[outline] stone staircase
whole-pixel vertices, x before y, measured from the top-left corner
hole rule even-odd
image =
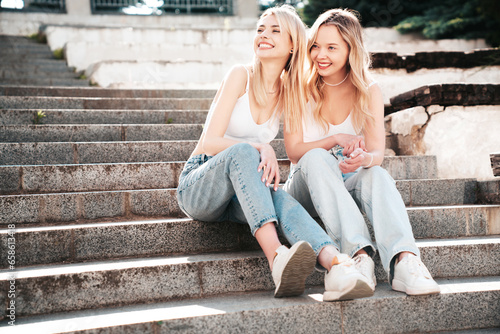
[[[61,86],[89,86],[89,80],[79,78],[80,74],[75,72],[73,68],[68,68],[64,60],[55,58],[52,52],[47,44],[42,44],[32,39],[20,36],[14,36],[0,35],[0,85]]]
[[[306,293],[299,297],[279,299],[272,298],[273,283],[266,260],[246,226],[227,222],[214,224],[190,220],[179,209],[175,197],[178,176],[198,139],[214,90],[120,90],[93,88],[0,86],[0,255],[0,291],[14,291],[15,295],[0,293],[1,333],[48,333],[71,332],[100,333],[226,333],[243,332],[304,333],[385,333],[463,331],[496,332],[500,327],[500,206],[498,201],[485,204],[479,203],[498,182],[479,182],[474,179],[438,179],[435,156],[387,156],[383,165],[393,176],[405,202],[423,260],[441,286],[441,295],[410,297],[391,290],[378,258],[376,262],[377,290],[372,298],[332,303],[322,303],[323,277],[317,271],[308,277]],[[280,159],[282,179],[286,178],[289,166],[281,134],[273,143]],[[41,124],[32,124],[34,113],[40,110],[46,114]],[[8,249],[15,244],[15,261],[8,263]],[[15,327],[8,324],[14,311]],[[7,308],[15,300],[15,310]]]

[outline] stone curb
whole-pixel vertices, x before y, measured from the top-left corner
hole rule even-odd
[[[475,105],[500,105],[500,84],[438,84],[434,85],[423,86],[417,89],[395,96],[390,99],[391,105],[385,107],[385,115],[401,110],[407,109],[412,107],[421,106],[439,105],[443,106],[458,105],[464,106]]]
[[[469,52],[449,51],[418,52],[414,54],[402,55],[391,52],[379,52],[371,53],[372,59],[372,68],[406,69],[407,72],[413,72],[419,69],[426,68],[428,69],[453,67],[458,68],[471,68],[481,66],[491,66],[500,65],[500,50],[496,49],[482,49]]]

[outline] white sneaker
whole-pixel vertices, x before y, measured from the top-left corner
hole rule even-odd
[[[372,290],[375,290],[376,284],[376,279],[374,271],[375,266],[374,262],[372,258],[366,254],[359,254],[354,257],[355,267],[358,271],[366,277],[368,281],[368,283]]]
[[[340,254],[333,260],[336,262],[325,276],[325,291],[323,295],[323,301],[328,301],[345,300],[373,296],[374,291],[370,286],[367,278],[356,269],[354,260],[345,254]]]
[[[402,259],[401,261],[395,264],[394,271],[394,277],[392,283],[392,287],[394,290],[404,292],[409,295],[420,295],[440,293],[440,289],[438,284],[433,279],[427,268],[417,256],[410,254]]]
[[[299,241],[289,249],[285,246],[280,246],[276,251],[276,255],[273,262],[272,276],[276,287],[274,297],[277,298],[287,296],[294,296],[302,294],[305,289],[305,280],[312,272],[316,263],[316,255],[309,243],[304,241]]]

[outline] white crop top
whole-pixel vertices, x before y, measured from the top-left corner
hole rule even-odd
[[[257,124],[254,120],[251,113],[250,108],[249,93],[248,95],[250,74],[245,66],[247,73],[247,80],[245,92],[236,102],[226,131],[224,137],[235,140],[242,141],[260,143],[268,143],[275,138],[279,130],[279,117],[274,115],[263,124]],[[212,115],[215,104],[212,104],[204,127],[207,128],[208,123]]]
[[[306,109],[306,113],[305,117],[303,121],[303,142],[311,142],[319,140],[337,134],[342,133],[347,134],[356,135],[352,122],[351,117],[351,112],[348,116],[344,121],[344,122],[338,125],[329,124],[326,133],[323,128],[314,118],[312,112],[312,107],[311,103],[308,103]]]
[[[328,128],[326,132],[324,130],[322,126],[314,119],[313,112],[313,104],[309,102],[306,109],[306,114],[303,121],[303,142],[311,142],[319,140],[333,135],[342,133],[343,134],[357,135],[352,122],[352,111],[342,123],[338,125],[328,124]],[[373,80],[368,86],[368,88],[377,82]]]

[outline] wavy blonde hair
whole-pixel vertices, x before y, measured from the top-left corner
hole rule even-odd
[[[306,104],[305,75],[305,67],[307,36],[305,26],[294,8],[289,5],[283,5],[278,7],[269,8],[261,15],[260,20],[270,15],[274,15],[278,22],[281,32],[285,31],[290,35],[293,51],[290,56],[281,75],[277,104],[277,110],[284,112],[285,118],[285,126],[287,129],[296,130],[301,126],[299,121]],[[253,90],[257,103],[262,106],[266,105],[267,97],[267,93],[263,82],[262,69],[262,65],[257,57],[254,57],[254,62],[253,67],[254,71]]]
[[[363,32],[358,17],[358,12],[347,9],[331,9],[320,15],[311,28],[308,43],[308,56],[309,66],[307,86],[310,97],[316,104],[313,113],[314,118],[323,128],[326,132],[328,122],[319,114],[323,104],[324,95],[323,88],[325,85],[313,64],[311,56],[311,50],[316,40],[320,27],[324,26],[333,26],[337,27],[340,34],[349,47],[349,54],[347,66],[348,74],[355,87],[355,101],[352,116],[353,125],[356,133],[361,134],[368,121],[374,121],[374,118],[369,109],[370,97],[368,87],[371,80],[369,73],[369,68],[371,64],[370,55],[364,45],[362,36]]]

